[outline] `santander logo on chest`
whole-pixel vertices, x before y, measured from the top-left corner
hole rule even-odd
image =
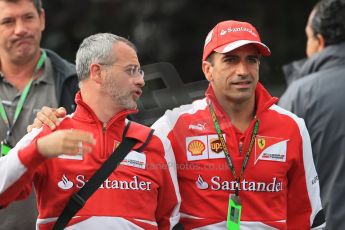
[[[255,144],[255,148],[254,150],[255,154],[254,165],[256,165],[257,164],[259,160],[268,161],[286,162],[287,144],[289,140],[285,140],[282,138],[273,137],[261,136],[256,136]]]

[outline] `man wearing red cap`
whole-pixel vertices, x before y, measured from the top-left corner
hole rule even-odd
[[[205,98],[166,112],[153,126],[157,133],[168,137],[176,157],[178,179],[182,201],[181,208],[181,222],[186,229],[256,229],[322,229],[325,225],[324,216],[319,195],[319,182],[313,161],[309,135],[303,120],[276,105],[277,98],[272,97],[258,81],[260,60],[261,56],[270,56],[270,49],[262,43],[256,30],[250,23],[234,21],[224,21],[217,24],[209,33],[205,42],[202,64],[202,70],[210,83]],[[58,114],[52,116],[52,111],[42,111],[40,120],[46,123]],[[42,125],[36,120],[36,126]]]
[[[270,49],[261,40],[255,28],[250,23],[235,21],[224,21],[217,24],[208,34],[205,42],[202,63],[202,70],[210,83],[205,98],[167,112],[153,125],[154,129],[161,132],[169,138],[175,154],[182,202],[181,207],[181,221],[186,229],[295,229],[322,229],[325,225],[324,217],[319,195],[319,183],[313,160],[309,136],[303,120],[276,105],[277,98],[272,97],[258,81],[259,73],[260,57],[270,55]]]

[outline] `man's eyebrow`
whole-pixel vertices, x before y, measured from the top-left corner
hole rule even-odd
[[[137,64],[128,64],[124,66],[124,68],[128,68],[137,67],[141,67]]]
[[[251,58],[257,58],[257,60],[260,56],[256,54],[252,54],[254,55],[249,55],[246,57]]]
[[[1,18],[0,17],[0,21],[5,21],[13,19],[13,17],[11,16],[6,16]]]
[[[33,12],[28,12],[26,13],[25,13],[21,16],[25,16],[23,17],[28,16],[32,16],[36,14]]]
[[[238,57],[238,55],[232,54],[223,54],[222,59],[224,59],[230,57]]]

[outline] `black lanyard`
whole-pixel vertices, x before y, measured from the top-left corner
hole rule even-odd
[[[237,177],[235,169],[232,161],[224,138],[221,132],[220,126],[215,113],[211,102],[209,102],[209,107],[213,122],[224,152],[227,162],[232,173],[237,183],[237,185],[235,191],[236,196],[238,196],[240,179],[241,180],[249,159],[255,140],[255,138],[258,132],[259,124],[259,120],[257,119],[254,126],[251,139],[250,144],[248,148],[242,165],[241,172],[239,177]]]
[[[22,93],[18,103],[16,107],[15,113],[13,119],[12,126],[10,123],[8,118],[4,107],[2,103],[2,101],[0,104],[0,115],[4,122],[7,126],[8,129],[7,134],[7,138],[11,133],[12,129],[15,123],[21,112],[25,101],[27,97],[29,92],[34,78],[37,73],[43,65],[46,58],[46,53],[43,49],[42,52],[42,53],[35,67],[35,69],[32,77],[29,82],[25,87]],[[1,100],[1,98],[0,97],[0,102]]]

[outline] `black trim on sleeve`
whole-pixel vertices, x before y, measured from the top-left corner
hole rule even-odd
[[[313,221],[312,228],[317,227],[325,223],[325,217],[323,209],[321,209],[316,215]]]
[[[146,141],[135,151],[142,152],[149,142],[154,132],[154,129],[151,129],[150,133],[148,135]]]

